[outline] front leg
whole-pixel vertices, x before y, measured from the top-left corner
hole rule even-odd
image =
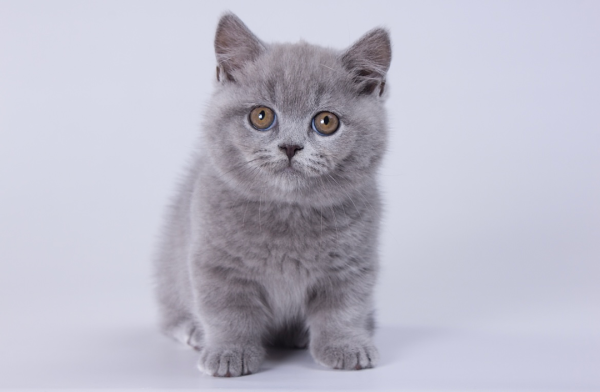
[[[344,282],[329,279],[326,283],[313,287],[310,294],[308,321],[310,330],[310,351],[315,360],[322,365],[336,369],[357,370],[374,367],[378,361],[379,355],[371,337],[373,330],[373,316],[370,287],[363,291],[357,289],[357,282],[348,281]]]
[[[268,306],[265,301],[261,285],[253,281],[236,277],[235,271],[220,267],[203,268],[198,275],[196,289],[196,298],[201,320],[205,330],[205,343],[201,350],[198,365],[201,371],[209,375],[221,377],[234,377],[257,372],[265,356],[265,350],[262,344],[262,339],[268,315]]]

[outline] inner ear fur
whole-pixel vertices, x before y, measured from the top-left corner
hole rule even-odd
[[[370,31],[363,36],[341,55],[342,62],[347,70],[352,74],[358,90],[359,94],[372,94],[379,86],[379,95],[382,95],[385,87],[385,77],[390,66],[391,60],[391,42],[387,30],[379,28]]]
[[[220,19],[217,27],[214,44],[217,61],[217,80],[224,80],[235,81],[233,75],[234,71],[240,69],[247,63],[253,61],[265,50],[265,46],[247,27],[237,16],[231,13],[226,13]]]

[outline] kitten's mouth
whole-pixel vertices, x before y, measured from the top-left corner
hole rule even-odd
[[[293,161],[291,161],[279,170],[277,171],[280,173],[287,176],[297,176],[303,174],[302,170],[301,172],[298,168],[296,163],[295,165]]]
[[[306,174],[302,167],[303,165],[293,160],[291,162],[286,160],[285,162],[282,160],[273,165],[271,173],[276,176],[286,180],[290,180],[295,182],[302,179],[306,178]]]
[[[271,167],[271,173],[276,176],[296,182],[300,181],[303,182],[309,179],[321,176],[323,173],[317,170],[314,166],[308,165],[300,161],[290,160],[292,161],[280,161]]]
[[[290,163],[291,164],[289,164],[281,170],[281,172],[286,173],[302,173]]]

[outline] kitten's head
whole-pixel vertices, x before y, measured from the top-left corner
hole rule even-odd
[[[380,28],[369,32],[348,49],[341,52],[301,42],[296,44],[264,44],[234,14],[225,14],[218,23],[215,44],[218,65],[216,73],[217,86],[210,105],[204,130],[207,150],[216,171],[222,179],[250,197],[302,202],[311,200],[318,204],[328,204],[328,200],[347,195],[350,189],[362,186],[372,178],[386,148],[387,131],[384,107],[385,76],[391,61],[391,48],[388,33]]]

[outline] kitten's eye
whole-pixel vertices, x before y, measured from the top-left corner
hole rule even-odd
[[[313,119],[312,124],[313,129],[319,134],[327,136],[332,134],[337,131],[339,125],[339,121],[338,117],[334,114],[330,112],[321,112],[316,115]]]
[[[265,131],[271,128],[275,121],[276,116],[273,110],[267,107],[261,106],[255,108],[250,112],[249,119],[253,127],[258,130]]]

